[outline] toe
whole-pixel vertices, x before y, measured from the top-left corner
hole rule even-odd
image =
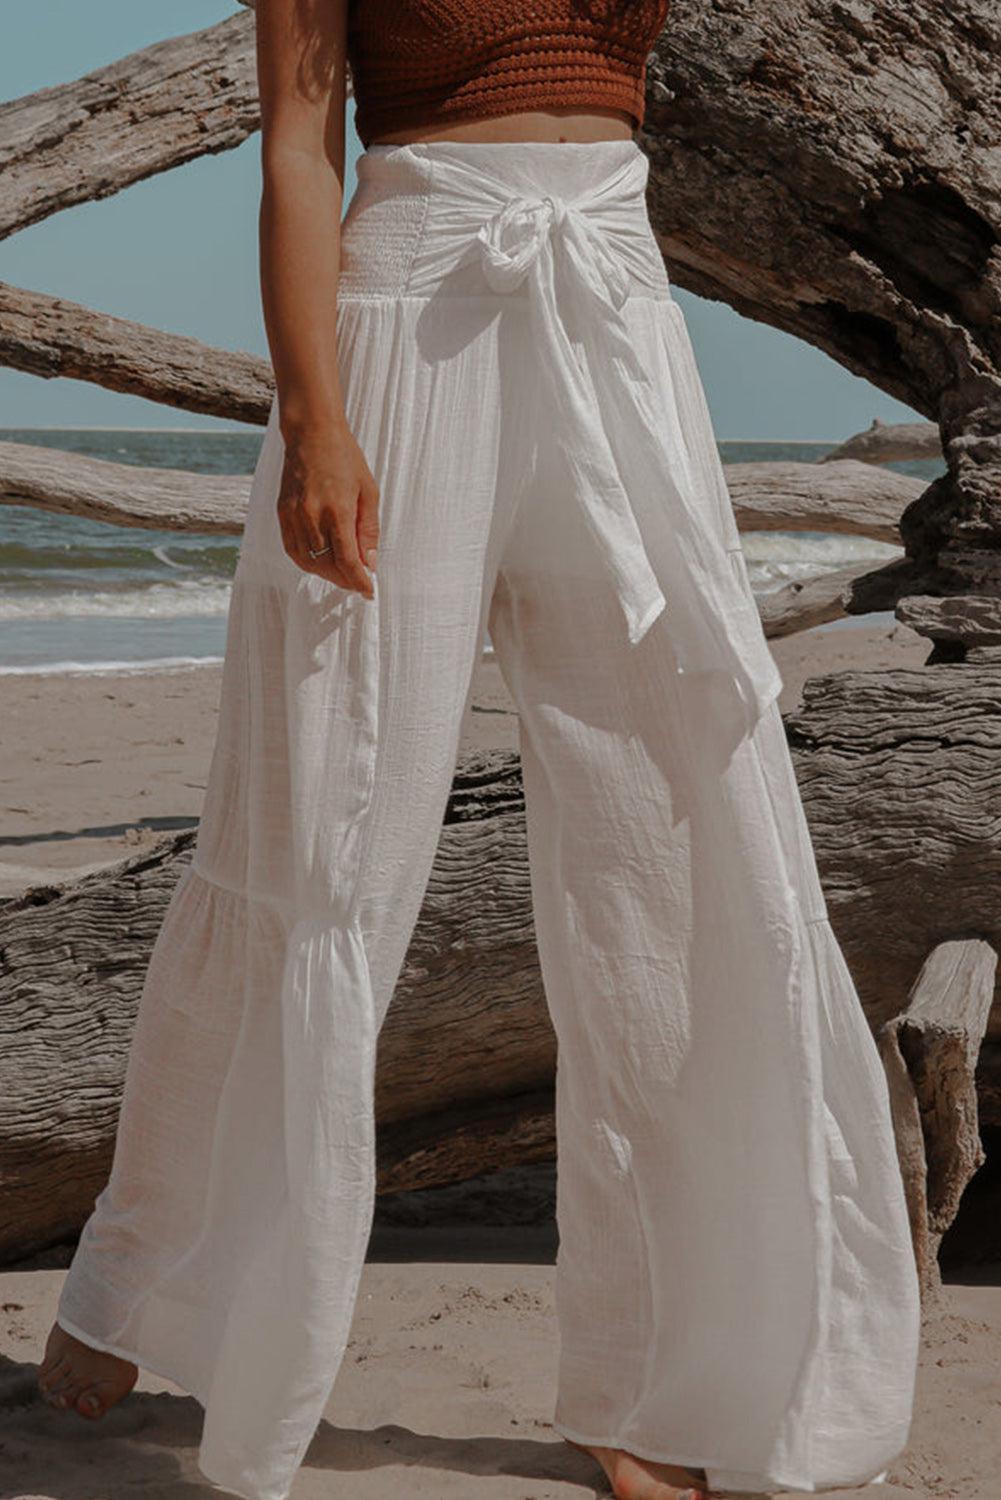
[[[42,1394],[52,1403],[60,1403],[71,1382],[71,1372],[67,1370],[50,1379],[42,1389]]]
[[[64,1409],[72,1409],[75,1405],[78,1398],[84,1388],[84,1382],[79,1376],[75,1375],[66,1380],[60,1387],[56,1396],[57,1404]]]
[[[103,1415],[103,1404],[101,1398],[95,1389],[89,1388],[84,1390],[78,1395],[75,1405],[78,1412],[83,1416],[93,1420]]]
[[[79,1388],[76,1382],[67,1379],[47,1393],[46,1399],[53,1405],[61,1409],[67,1409],[73,1404],[77,1392]]]

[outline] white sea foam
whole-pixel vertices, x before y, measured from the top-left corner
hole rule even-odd
[[[117,589],[10,590],[0,597],[0,621],[69,619],[132,618],[166,619],[182,617],[216,619],[227,615],[232,584],[224,580],[179,578],[142,586]],[[811,575],[872,559],[874,565],[904,555],[901,547],[854,535],[776,532],[744,532],[741,538],[752,584],[756,591],[766,592]]]
[[[179,581],[168,583],[159,583],[140,588],[124,588],[120,590],[12,591],[0,597],[0,621],[36,620],[82,618],[217,618],[227,615],[232,585],[221,581]]]
[[[77,674],[144,674],[154,672],[188,671],[195,668],[222,662],[222,656],[213,655],[209,656],[181,656],[135,660],[112,660],[91,662],[75,661],[60,661],[38,665],[0,665],[0,676],[15,676]]]
[[[742,532],[741,540],[752,588],[759,593],[770,592],[787,584],[858,563],[869,562],[875,567],[904,555],[903,547],[856,535],[809,532],[761,532]]]

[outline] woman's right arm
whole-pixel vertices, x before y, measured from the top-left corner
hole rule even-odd
[[[337,356],[336,317],[345,150],[347,0],[256,0],[257,64],[262,126],[262,191],[259,220],[259,238],[262,308],[276,382],[279,423],[285,447],[285,461],[277,510],[285,549],[302,568],[371,597],[374,591],[364,561],[378,541],[378,490],[364,457],[347,424]],[[314,560],[309,551],[330,547]]]

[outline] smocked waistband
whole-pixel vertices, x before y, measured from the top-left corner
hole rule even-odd
[[[635,295],[670,297],[670,284],[645,206],[649,160],[634,140],[622,138],[589,142],[506,142],[440,141],[370,145],[357,160],[357,185],[342,223],[340,293],[343,298],[391,296],[480,296],[492,293],[475,240],[478,228],[508,206],[518,204],[530,212],[535,205],[551,204],[558,220],[567,208],[581,216]]]

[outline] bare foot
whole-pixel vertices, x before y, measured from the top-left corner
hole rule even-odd
[[[706,1482],[705,1471],[644,1460],[621,1449],[586,1445],[565,1439],[580,1450],[589,1453],[604,1469],[616,1500],[709,1500],[710,1494]]]
[[[138,1377],[138,1367],[122,1358],[93,1348],[74,1337],[54,1323],[50,1331],[38,1375],[38,1386],[43,1398],[51,1405],[64,1409],[73,1409],[88,1419],[97,1419],[132,1389]]]

